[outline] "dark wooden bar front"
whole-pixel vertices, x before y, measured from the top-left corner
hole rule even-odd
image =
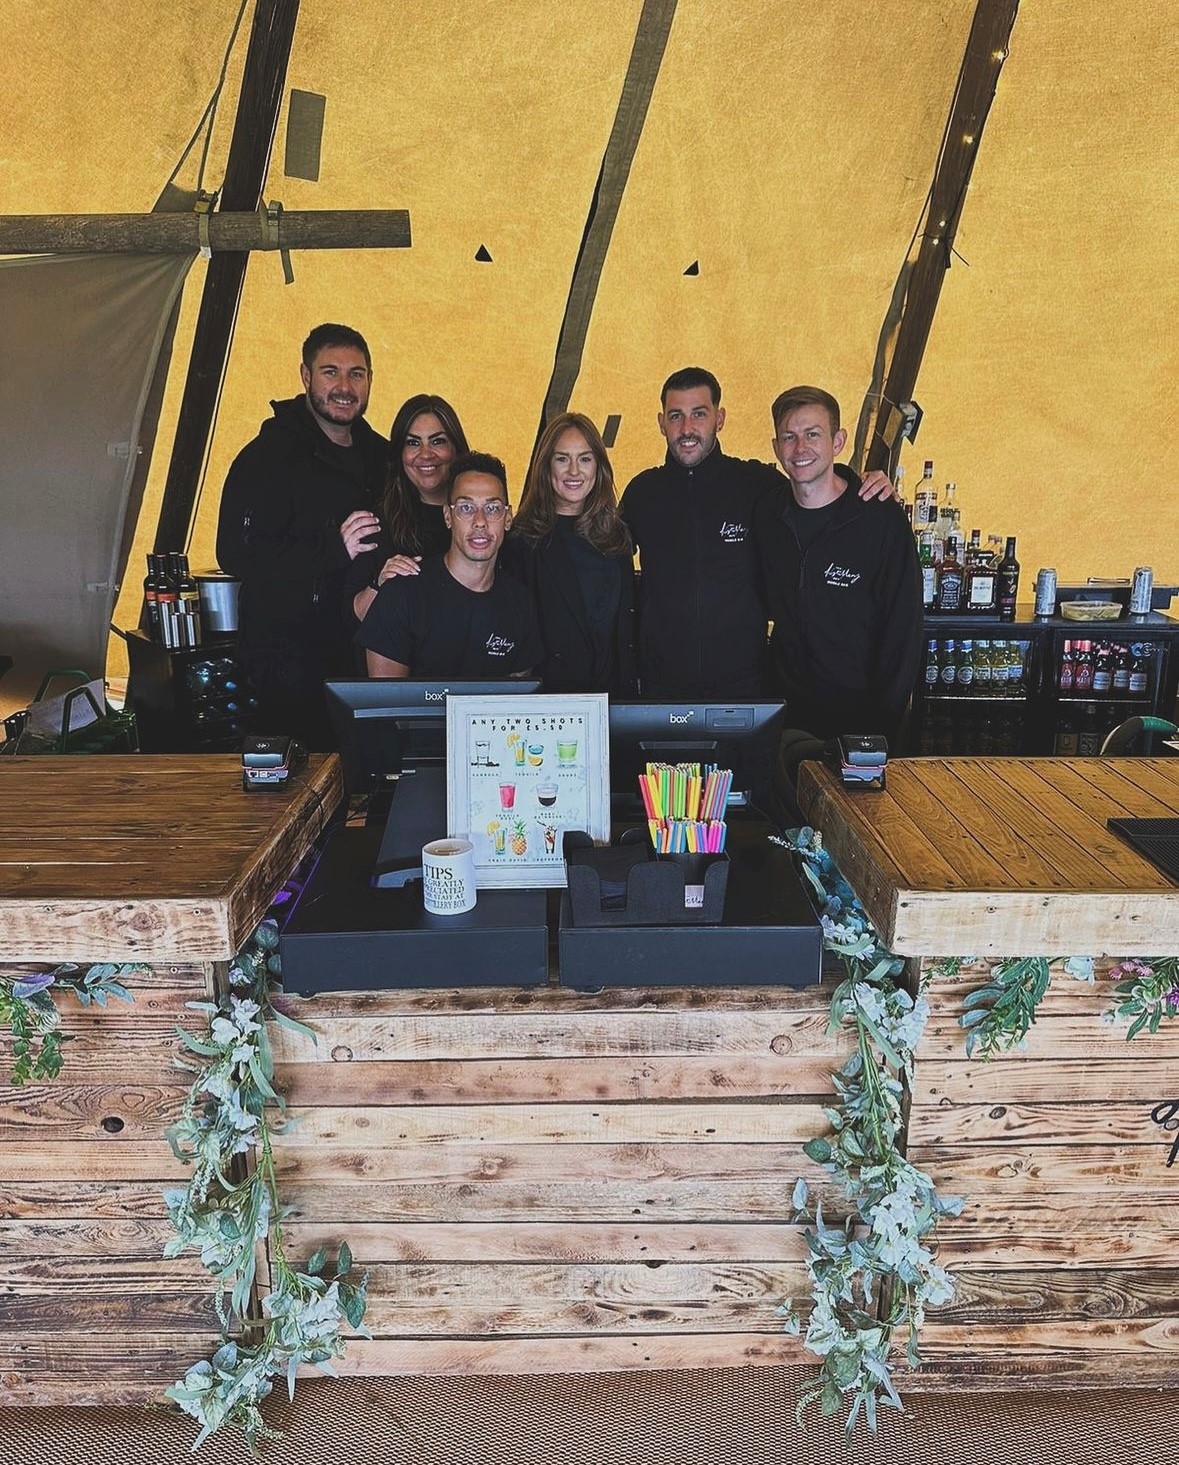
[[[1179,1380],[1178,1166],[1169,1163],[1174,1137],[1151,1118],[1158,1104],[1179,1099],[1179,1041],[1173,1027],[1126,1042],[1125,1029],[1105,1020],[1114,998],[1110,968],[1125,957],[1174,955],[1179,946],[1179,888],[1105,827],[1110,816],[1169,818],[1179,816],[1179,759],[922,760],[890,765],[885,792],[846,792],[830,769],[805,764],[799,786],[802,805],[892,949],[913,959],[933,1011],[915,1063],[907,1139],[908,1155],[948,1193],[967,1197],[961,1217],[941,1223],[939,1258],[959,1279],[955,1302],[929,1315],[921,1351],[928,1363],[906,1386],[993,1386],[1003,1377],[1068,1388],[1097,1383],[1174,1386]],[[965,995],[985,982],[994,959],[1022,955],[1098,957],[1092,985],[1057,970],[1024,1046],[987,1062],[967,1058],[960,1019]],[[935,974],[939,957],[979,957],[954,977]]]

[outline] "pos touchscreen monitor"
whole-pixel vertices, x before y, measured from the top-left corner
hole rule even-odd
[[[729,807],[751,806],[762,810],[767,806],[772,765],[786,720],[785,704],[778,702],[714,703],[612,702],[609,709],[611,794],[614,807],[642,809],[637,780],[648,763],[710,763],[734,772]]]
[[[537,680],[512,679],[491,681],[384,679],[325,682],[325,691],[344,766],[345,786],[350,794],[375,794],[388,789],[393,795],[371,883],[381,888],[397,887],[421,876],[421,847],[446,828],[446,702],[448,695],[481,696],[536,693],[542,684]]]
[[[512,679],[488,681],[388,679],[331,680],[325,683],[327,704],[343,763],[346,789],[349,794],[368,794],[391,788],[400,774],[446,768],[446,696],[497,696],[536,693],[541,685],[539,680]]]

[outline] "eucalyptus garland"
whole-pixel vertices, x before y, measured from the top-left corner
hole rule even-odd
[[[977,1053],[985,1059],[1021,1045],[1035,1021],[1037,1008],[1048,990],[1053,967],[1059,967],[1080,982],[1094,982],[1094,959],[1090,957],[1018,957],[1001,959],[991,966],[989,980],[966,995],[959,1024],[966,1029],[966,1055]],[[1143,957],[1127,959],[1109,969],[1111,977],[1120,978],[1114,988],[1114,1004],[1105,1015],[1110,1021],[1127,1023],[1126,1040],[1131,1041],[1143,1031],[1156,1034],[1163,1022],[1179,1018],[1179,957]],[[952,976],[973,963],[974,958],[945,958],[929,969],[933,976]]]
[[[912,1077],[913,1054],[929,1014],[926,1000],[912,997],[897,980],[905,965],[882,945],[866,913],[812,828],[790,831],[783,843],[796,852],[819,900],[825,948],[839,958],[847,975],[833,992],[829,1032],[848,1025],[855,1034],[855,1051],[833,1078],[837,1102],[823,1111],[833,1133],[807,1142],[804,1152],[839,1181],[852,1208],[843,1222],[825,1222],[819,1204],[811,1210],[809,1187],[800,1177],[793,1191],[794,1219],[806,1223],[811,1308],[804,1345],[822,1360],[818,1382],[798,1401],[798,1416],[817,1399],[824,1414],[835,1415],[850,1397],[845,1427],[850,1434],[862,1413],[869,1429],[875,1429],[880,1401],[901,1409],[890,1357],[894,1336],[904,1336],[908,1364],[919,1366],[917,1342],[927,1306],[947,1302],[953,1295],[953,1278],[936,1263],[931,1246],[939,1216],[961,1212],[962,1199],[939,1196],[930,1177],[912,1165],[901,1152],[903,1081]],[[802,1334],[800,1308],[792,1298],[782,1305],[787,1331]]]
[[[193,1450],[223,1426],[240,1428],[251,1448],[277,1432],[266,1426],[258,1406],[283,1376],[292,1397],[298,1368],[306,1363],[334,1375],[331,1360],[344,1354],[344,1325],[364,1335],[367,1275],[354,1279],[351,1249],[341,1243],[332,1263],[325,1248],[316,1252],[301,1269],[293,1266],[285,1253],[269,1112],[285,1107],[273,1086],[274,1066],[265,1024],[273,1020],[314,1039],[312,1031],[272,1007],[269,984],[279,973],[277,925],[264,920],[229,969],[229,989],[220,1002],[187,1004],[210,1017],[207,1037],[178,1030],[187,1051],[201,1062],[181,1064],[195,1074],[180,1118],[168,1133],[174,1154],[194,1169],[187,1186],[164,1194],[176,1234],[164,1250],[169,1258],[189,1249],[197,1250],[217,1281],[215,1299],[225,1336],[210,1359],[197,1362],[165,1394],[202,1425]],[[261,1300],[261,1318],[251,1316],[258,1244],[268,1242],[271,1271],[269,1292]],[[249,1330],[249,1341],[228,1337],[235,1319]]]
[[[149,969],[140,965],[99,963],[84,968],[74,963],[62,963],[49,970],[32,973],[0,973],[0,1020],[12,1034],[12,1067],[9,1081],[16,1087],[32,1080],[57,1078],[64,1063],[64,1045],[71,1037],[58,1031],[61,1016],[54,994],[69,991],[80,1004],[105,1006],[110,997],[132,1003],[134,995],[122,983],[128,977]]]

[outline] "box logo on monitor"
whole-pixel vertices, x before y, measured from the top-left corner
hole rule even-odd
[[[694,709],[691,709],[682,714],[669,713],[669,725],[680,725],[687,724],[694,717]]]

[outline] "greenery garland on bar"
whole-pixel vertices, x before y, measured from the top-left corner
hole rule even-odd
[[[873,1430],[880,1401],[901,1407],[888,1357],[894,1335],[904,1333],[908,1364],[919,1367],[917,1340],[926,1307],[951,1300],[954,1279],[935,1263],[931,1247],[940,1215],[961,1213],[964,1199],[939,1196],[930,1177],[909,1164],[896,1147],[902,1124],[902,1080],[911,1079],[913,1055],[928,1016],[928,1002],[896,984],[905,964],[883,946],[863,907],[812,828],[790,831],[782,842],[797,854],[819,901],[825,948],[841,960],[847,976],[833,991],[829,1032],[847,1024],[855,1033],[855,1052],[833,1077],[838,1102],[823,1111],[834,1134],[809,1140],[803,1150],[839,1181],[854,1210],[842,1224],[827,1223],[801,1177],[794,1187],[795,1219],[806,1222],[811,1311],[804,1342],[822,1361],[818,1383],[799,1400],[798,1415],[817,1398],[825,1415],[839,1412],[845,1396],[852,1396],[845,1427],[850,1434],[861,1414]],[[988,980],[965,996],[961,1018],[967,1055],[987,1060],[1024,1042],[1056,966],[1083,983],[1095,981],[1093,957],[1015,957],[994,962]],[[1113,967],[1115,1002],[1106,1019],[1128,1023],[1127,1041],[1179,1016],[1179,957],[1130,958]],[[975,961],[974,957],[949,957],[929,966],[926,977],[955,976]],[[802,1334],[801,1316],[793,1298],[782,1305],[787,1331]]]
[[[135,964],[96,963],[85,968],[73,963],[62,963],[47,971],[27,973],[0,973],[0,1020],[12,1033],[12,1066],[9,1082],[18,1087],[31,1080],[57,1078],[64,1063],[63,1047],[71,1035],[59,1033],[60,1013],[53,994],[69,990],[83,1006],[105,1006],[111,996],[130,1003],[134,996],[122,983],[125,978],[149,969]]]
[[[854,1052],[833,1078],[837,1102],[823,1111],[834,1135],[814,1138],[803,1147],[807,1155],[840,1182],[852,1210],[842,1223],[825,1222],[819,1203],[811,1209],[809,1187],[800,1177],[793,1190],[794,1219],[806,1222],[811,1310],[803,1342],[821,1359],[819,1381],[799,1399],[798,1416],[817,1398],[824,1415],[836,1414],[850,1395],[846,1429],[850,1434],[862,1412],[869,1429],[876,1429],[878,1403],[903,1407],[892,1378],[890,1352],[894,1335],[905,1336],[908,1363],[918,1367],[917,1341],[926,1306],[947,1302],[953,1295],[953,1278],[935,1262],[931,1246],[939,1216],[960,1212],[962,1199],[939,1196],[930,1177],[909,1163],[896,1144],[902,1128],[903,1079],[912,1077],[913,1054],[929,1014],[924,997],[913,998],[897,981],[905,965],[882,945],[866,913],[812,828],[790,831],[783,842],[797,854],[819,900],[825,948],[839,958],[847,975],[833,992],[829,1032],[848,1025],[856,1037]],[[800,1310],[792,1298],[781,1306],[789,1333],[802,1334]]]
[[[270,1000],[270,981],[279,974],[277,924],[264,920],[229,968],[229,989],[218,1003],[189,1003],[210,1016],[207,1038],[178,1030],[188,1052],[201,1060],[200,1065],[182,1064],[195,1074],[181,1117],[168,1133],[175,1155],[194,1169],[187,1186],[164,1194],[177,1233],[164,1250],[168,1258],[194,1248],[217,1280],[216,1304],[226,1337],[210,1359],[197,1362],[165,1394],[202,1425],[193,1451],[224,1425],[240,1428],[251,1448],[277,1432],[264,1425],[259,1406],[281,1376],[293,1397],[297,1370],[306,1363],[334,1375],[331,1360],[344,1354],[344,1324],[364,1335],[367,1275],[351,1281],[352,1254],[342,1242],[331,1266],[325,1249],[318,1250],[300,1270],[289,1262],[282,1241],[282,1219],[268,1110],[285,1108],[273,1086],[274,1068],[266,1026],[271,1020],[315,1039],[310,1029],[274,1009]],[[260,1320],[250,1318],[258,1243],[268,1242],[272,1273]],[[233,1315],[249,1329],[249,1341],[235,1341],[228,1336]]]

